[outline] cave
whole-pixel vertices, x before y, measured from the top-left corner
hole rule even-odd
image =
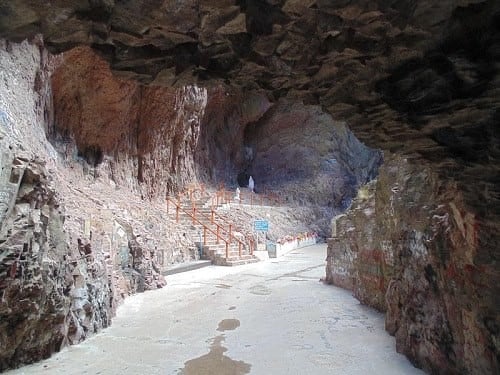
[[[154,1],[52,1],[50,5],[24,0],[0,3],[0,371],[36,362],[67,345],[77,344],[109,326],[118,308],[128,295],[166,288],[166,267],[200,261],[206,245],[213,264],[230,265],[231,250],[238,261],[257,260],[252,251],[313,237],[325,243],[326,259],[321,281],[346,289],[363,305],[384,313],[385,330],[395,338],[395,349],[416,367],[430,374],[492,374],[500,372],[499,238],[500,198],[500,3],[494,0],[432,1],[216,0]],[[222,335],[214,337],[210,351],[225,359]],[[256,237],[252,221],[271,221],[270,231]],[[270,289],[259,284],[252,292],[263,297]],[[211,217],[211,228],[196,218],[196,213]],[[250,175],[255,181],[255,192],[247,191]],[[207,236],[216,236],[217,244],[207,244]],[[286,276],[307,282],[292,271]],[[237,364],[249,372],[246,361]],[[327,359],[314,356],[318,365]]]

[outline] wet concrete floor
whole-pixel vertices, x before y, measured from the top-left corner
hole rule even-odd
[[[362,305],[347,291],[320,283],[320,278],[324,276],[326,245],[316,245],[298,250],[278,259],[233,268],[212,266],[188,272],[168,276],[168,285],[163,289],[129,297],[119,309],[111,327],[80,344],[66,349],[47,360],[7,373],[11,374],[143,374],[228,375],[251,374],[273,375],[338,374],[423,374],[419,369],[414,368],[404,356],[396,353],[394,339],[385,332],[383,315]]]

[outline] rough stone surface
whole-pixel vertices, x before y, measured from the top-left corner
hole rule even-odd
[[[334,214],[347,207],[358,186],[374,177],[381,160],[380,154],[362,145],[342,123],[337,123],[318,106],[305,106],[294,100],[272,105],[261,91],[244,91],[219,83],[203,88],[194,85],[180,87],[142,86],[133,81],[113,76],[106,62],[88,48],[80,47],[67,52],[53,76],[55,116],[53,134],[54,143],[67,155],[66,144],[77,146],[77,156],[85,159],[88,164],[97,167],[104,162],[111,171],[111,179],[119,186],[128,187],[149,199],[158,199],[185,186],[191,181],[201,179],[211,183],[235,187],[237,174],[253,175],[260,192],[269,189],[277,191],[291,204],[314,204],[317,228],[324,236],[328,235],[329,221]],[[75,81],[73,77],[80,77],[80,81]]]
[[[66,144],[72,145],[74,141],[77,147],[77,157],[83,158],[90,166],[97,167],[104,161],[110,171],[103,170],[116,184],[142,193],[143,197],[152,198],[164,197],[168,193],[179,189],[195,178],[193,160],[207,99],[207,90],[196,86],[190,86],[175,88],[140,86],[137,82],[113,76],[107,63],[88,48],[77,48],[64,55],[63,61],[53,74],[53,85],[55,114],[53,136],[55,143],[61,146],[62,152],[69,153],[64,149]]]
[[[144,210],[144,202],[134,190],[138,180],[130,178],[135,184],[125,185],[126,178],[113,180],[113,166],[108,157],[95,164],[88,155],[78,155],[78,146],[70,141],[63,142],[52,133],[54,116],[51,98],[52,88],[49,79],[51,72],[61,61],[48,55],[40,41],[38,45],[26,43],[14,44],[2,41],[0,45],[0,63],[2,67],[0,85],[1,198],[0,261],[0,370],[48,357],[53,352],[68,344],[75,344],[109,324],[117,306],[123,298],[130,294],[163,286],[165,282],[160,274],[162,265],[197,258],[197,252],[166,216],[163,202],[148,203],[148,210]],[[125,176],[127,168],[123,165],[114,172]],[[47,140],[46,133],[53,137],[56,148]],[[181,98],[190,98],[183,93]]]
[[[15,0],[2,5],[0,36],[15,40],[41,32],[53,52],[67,50],[77,45],[88,45],[108,60],[115,73],[141,82],[170,87],[199,82],[216,87],[224,81],[230,92],[257,90],[272,102],[285,98],[320,105],[337,120],[344,120],[359,138],[370,146],[404,154],[416,162],[430,164],[443,179],[457,182],[468,204],[491,222],[497,222],[500,214],[498,171],[499,144],[497,127],[499,102],[499,2],[495,0],[448,0],[439,2],[410,0],[380,1],[357,0],[334,2],[318,0],[305,2],[252,0],[234,2],[217,0],[196,0],[177,2],[52,1],[49,5],[27,0]]]
[[[318,106],[305,106],[301,103],[281,101],[268,111],[260,121],[247,127],[245,141],[246,149],[251,153],[244,172],[254,177],[256,190],[271,189],[278,192],[283,201],[306,206],[315,213],[317,230],[325,237],[329,235],[331,218],[348,207],[359,186],[369,181],[375,177],[382,158],[380,153],[367,147],[357,140],[344,123],[335,121]]]
[[[500,4],[497,0],[391,1],[348,0],[344,1],[197,0],[179,2],[149,1],[53,1],[46,3],[27,0],[0,2],[0,36],[17,41],[41,32],[53,52],[66,51],[78,45],[88,45],[109,62],[115,75],[166,88],[155,93],[168,102],[168,91],[201,81],[209,93],[204,118],[214,126],[201,127],[195,159],[199,174],[227,184],[239,173],[246,154],[241,142],[232,143],[234,134],[241,138],[248,123],[259,121],[270,107],[281,99],[321,106],[336,121],[344,120],[357,136],[371,147],[377,147],[405,156],[409,163],[433,173],[434,188],[447,191],[463,200],[452,209],[460,233],[468,232],[468,224],[477,227],[477,247],[470,253],[468,234],[465,245],[455,246],[455,256],[469,260],[455,272],[480,278],[485,288],[464,286],[463,301],[452,288],[443,288],[443,299],[487,309],[495,304],[499,254],[498,225],[500,218],[499,170],[500,146],[498,127],[499,117]],[[125,185],[140,192],[145,198],[174,190],[188,179],[188,175],[173,173],[175,165],[185,165],[179,159],[161,172],[161,178],[173,177],[168,187],[146,184],[133,188],[135,171],[139,174],[141,161],[110,151],[118,164],[103,160],[99,168],[118,181],[129,180]],[[459,333],[467,338],[467,352],[449,361],[462,369],[459,358],[483,357],[482,348],[488,348],[492,363],[498,362],[498,341],[483,338]],[[26,107],[2,99],[1,120],[10,133],[22,138],[27,136],[14,124]],[[41,94],[35,116],[46,121],[31,144],[40,146],[43,154],[53,152],[43,141],[43,126],[50,129],[52,112],[43,110],[47,97]],[[483,315],[464,313],[461,319],[467,327],[486,326],[493,336],[498,333],[498,322],[481,320]],[[433,318],[417,316],[422,323],[419,336],[432,347],[435,341],[427,336]],[[90,160],[99,159],[99,151],[84,142],[75,149]],[[47,91],[46,76],[43,72],[31,81],[39,90]],[[248,120],[240,121],[238,113],[251,94]],[[408,353],[423,346],[400,339],[400,349]],[[153,174],[160,169],[148,169],[156,161],[145,153],[143,166]],[[432,356],[422,352],[419,357],[435,357],[427,363],[449,363],[441,360],[442,351]],[[442,268],[433,266],[437,280],[449,278]],[[371,266],[380,261],[368,253],[361,257]],[[119,136],[110,138],[119,149],[128,143]],[[435,212],[418,213],[427,224]],[[442,197],[443,191],[433,191],[431,196]],[[131,155],[136,155],[137,146],[131,145]],[[411,224],[419,234],[421,224]],[[182,140],[192,141],[194,133]],[[237,111],[227,109],[235,103]],[[234,157],[227,157],[226,147]],[[94,174],[97,169],[85,167]],[[372,299],[381,301],[377,293]]]
[[[417,168],[403,159],[396,158],[385,161],[377,181],[361,189],[350,210],[334,222],[334,237],[329,240],[327,271],[327,281],[351,290],[360,301],[386,312],[386,329],[396,337],[397,348],[411,359],[413,363],[431,373],[459,373],[476,374],[497,373],[499,369],[499,323],[500,312],[496,297],[500,292],[500,276],[497,263],[484,252],[497,240],[488,235],[489,230],[478,216],[469,211],[456,185],[443,183],[429,168]]]

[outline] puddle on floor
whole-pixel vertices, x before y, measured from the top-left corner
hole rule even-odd
[[[181,370],[180,374],[187,375],[197,375],[201,374],[208,375],[240,375],[249,374],[251,367],[251,365],[242,361],[236,361],[223,354],[228,350],[221,345],[224,340],[224,336],[221,335],[214,338],[209,353],[185,362],[185,367]],[[235,319],[227,319],[231,321]],[[218,325],[220,326],[223,321]]]
[[[240,321],[236,319],[225,319],[220,322],[219,323],[217,330],[218,331],[224,331],[233,330],[239,327],[240,325]]]

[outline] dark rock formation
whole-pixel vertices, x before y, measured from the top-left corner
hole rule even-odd
[[[245,129],[245,150],[248,156],[246,172],[254,178],[256,188],[277,190],[283,199],[291,203],[296,202],[317,210],[317,229],[323,236],[329,236],[331,218],[348,207],[359,186],[374,178],[381,162],[381,154],[365,146],[356,139],[343,122],[336,122],[318,106],[304,105],[295,101],[282,100],[269,110],[261,120]]]
[[[413,363],[431,373],[443,373],[490,374],[498,372],[499,308],[495,298],[500,292],[497,264],[483,252],[489,248],[488,228],[482,226],[479,218],[464,205],[463,195],[454,184],[443,183],[438,176],[427,168],[415,167],[402,158],[387,160],[380,169],[378,180],[361,189],[349,212],[334,222],[334,236],[329,242],[328,252],[327,281],[351,290],[360,301],[386,312],[386,329],[395,336],[398,350],[407,355]]]

